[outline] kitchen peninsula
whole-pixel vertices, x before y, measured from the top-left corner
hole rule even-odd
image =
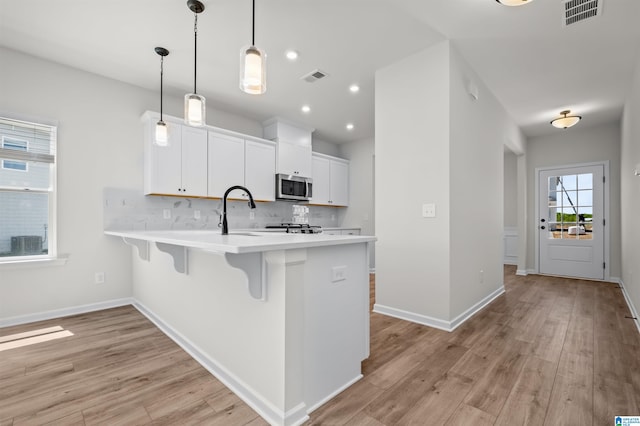
[[[162,329],[271,424],[278,425],[295,425],[306,421],[309,413],[361,378],[361,362],[369,356],[369,312],[368,246],[376,237],[366,236],[233,231],[226,236],[215,230],[185,231],[104,231],[108,235],[121,237],[133,247],[133,293],[135,305]]]

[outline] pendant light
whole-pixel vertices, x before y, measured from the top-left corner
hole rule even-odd
[[[192,126],[202,126],[205,124],[206,112],[206,101],[204,97],[197,94],[197,18],[198,14],[204,11],[204,4],[197,0],[188,0],[187,4],[189,8],[194,14],[194,93],[186,94],[184,100],[185,123]]]
[[[169,144],[168,133],[168,129],[166,124],[163,120],[163,65],[164,57],[168,55],[169,51],[162,47],[156,47],[155,52],[161,57],[160,78],[160,119],[157,123],[155,129],[155,137],[154,141],[156,145],[161,146],[166,146]]]
[[[581,120],[582,116],[575,116],[569,115],[571,111],[569,109],[564,111],[560,112],[561,117],[555,119],[550,122],[554,127],[562,129],[566,129],[575,125]]]
[[[502,4],[506,6],[521,6],[529,3],[533,0],[496,0],[497,2]]]
[[[266,53],[255,46],[255,0],[252,0],[252,38],[251,45],[246,47],[242,48],[240,55],[240,89],[246,93],[251,94],[263,94],[266,90]]]

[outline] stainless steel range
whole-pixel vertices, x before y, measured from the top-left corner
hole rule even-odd
[[[293,223],[281,223],[277,224],[266,225],[266,229],[279,229],[287,233],[315,234],[323,232],[321,226],[315,226],[307,224]]]

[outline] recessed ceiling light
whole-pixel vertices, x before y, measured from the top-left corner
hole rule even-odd
[[[301,111],[304,113],[308,113],[312,110],[311,109],[309,105],[304,105],[301,107]]]
[[[295,61],[298,57],[299,55],[297,51],[293,50],[287,50],[285,54],[288,60]]]
[[[358,85],[356,84],[352,84],[349,88],[350,92],[355,93],[359,92],[360,89]]]
[[[354,125],[353,123],[349,123],[347,124],[346,125],[346,129],[350,131],[354,129]]]

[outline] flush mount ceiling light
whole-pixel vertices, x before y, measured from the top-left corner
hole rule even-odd
[[[252,38],[251,45],[246,47],[242,48],[240,56],[240,89],[244,92],[250,94],[263,94],[266,90],[266,54],[255,46],[255,0],[252,1]]]
[[[194,14],[194,93],[186,94],[184,100],[185,123],[192,126],[202,126],[205,124],[206,112],[206,101],[204,97],[197,94],[197,18],[198,14],[204,11],[204,4],[197,0],[188,0],[187,5]]]
[[[164,57],[168,55],[169,51],[162,47],[157,47],[153,50],[161,57],[160,78],[160,120],[157,122],[155,130],[155,137],[154,141],[156,145],[161,146],[167,146],[169,142],[168,137],[168,131],[166,123],[163,120],[163,63]]]
[[[355,93],[359,92],[360,89],[358,85],[356,84],[352,84],[349,88],[350,92]]]
[[[497,2],[506,6],[520,6],[530,3],[534,0],[496,0]]]
[[[347,125],[346,123],[346,128],[348,131],[352,131],[354,128],[354,124],[352,123],[348,123]]]
[[[312,110],[311,109],[309,105],[304,105],[301,107],[301,111],[304,113],[308,113]]]
[[[566,129],[575,125],[581,120],[582,116],[568,115],[572,112],[569,109],[564,111],[560,112],[561,117],[555,119],[550,122],[554,127],[562,129]]]

